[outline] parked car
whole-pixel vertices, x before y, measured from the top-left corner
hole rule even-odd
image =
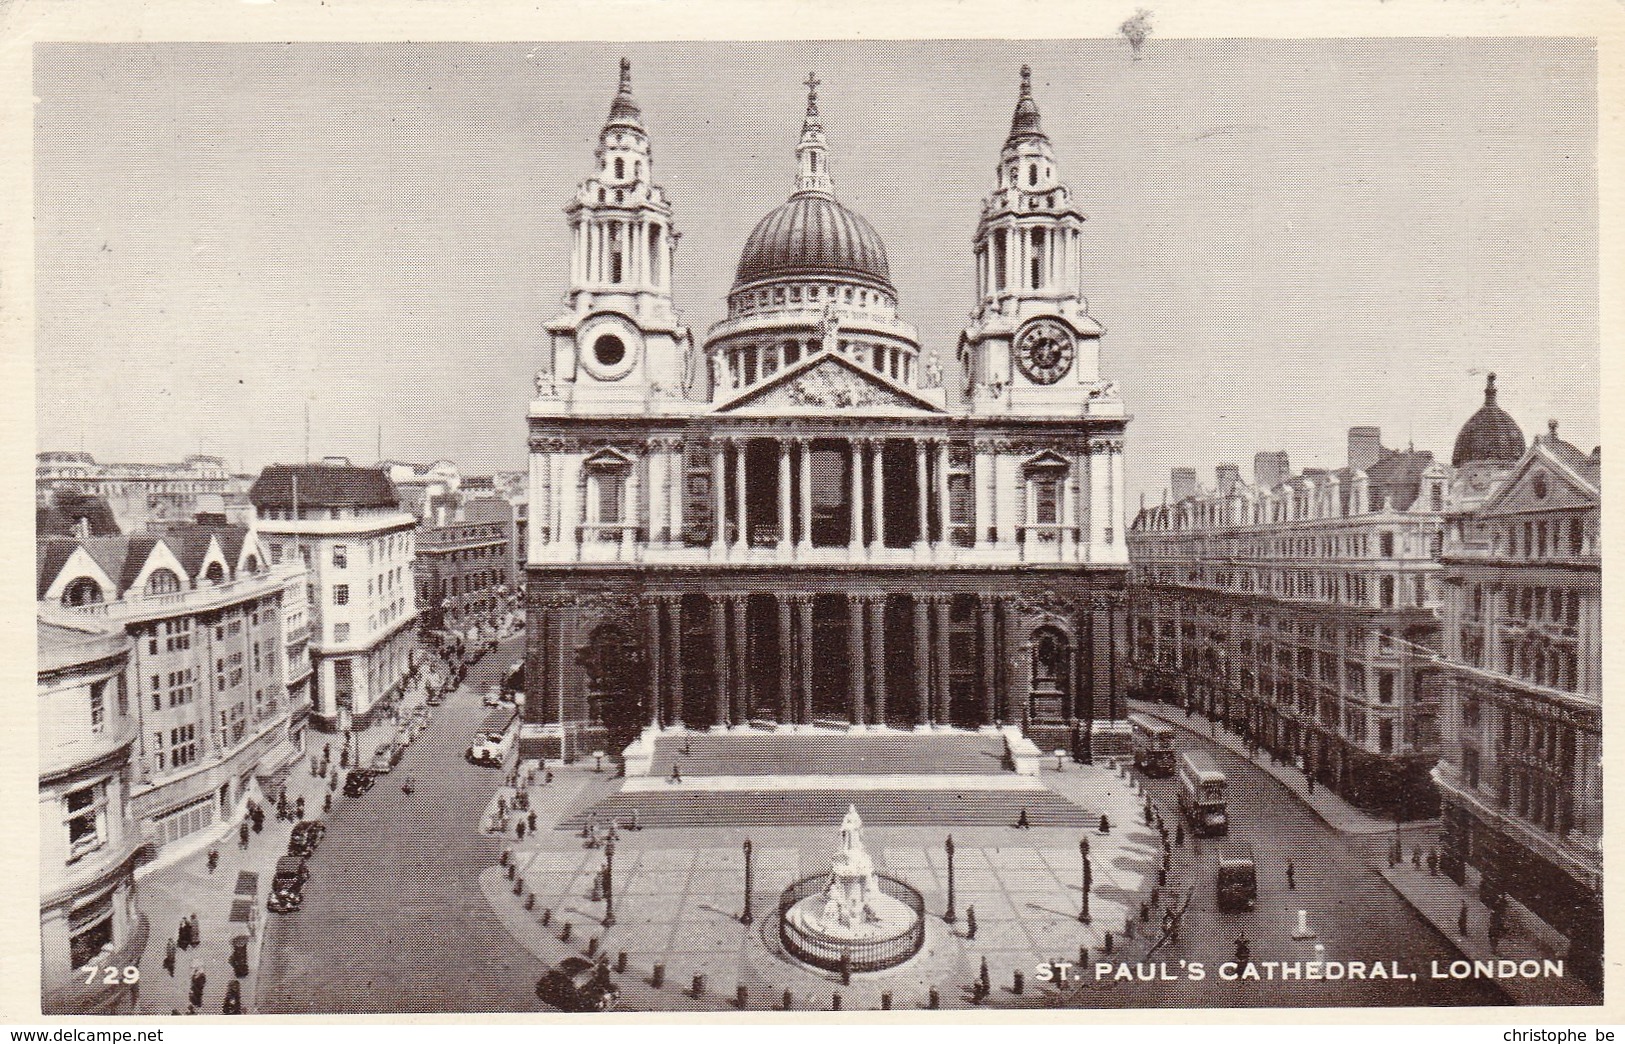
[[[444,690],[431,687],[428,691],[426,702],[430,707],[439,706],[445,701],[445,694]]]
[[[288,855],[279,859],[275,868],[267,901],[268,910],[279,913],[286,913],[298,909],[302,904],[302,890],[310,875],[304,856]]]
[[[500,683],[492,683],[483,696],[483,704],[487,707],[497,707],[505,701],[505,693]]]
[[[619,990],[610,979],[607,961],[597,962],[573,955],[565,959],[551,969],[537,982],[536,993],[541,1000],[565,1012],[603,1012],[613,1008],[619,997]]]
[[[308,857],[313,854],[325,834],[325,823],[313,820],[303,820],[295,825],[290,836],[288,854],[292,856]]]
[[[346,796],[359,797],[372,787],[376,780],[376,775],[373,771],[363,768],[349,770],[343,788],[343,792]]]

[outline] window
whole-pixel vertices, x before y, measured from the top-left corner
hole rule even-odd
[[[1392,703],[1394,698],[1394,675],[1390,672],[1381,672],[1379,676],[1379,701],[1383,703]]]
[[[72,862],[103,844],[105,828],[106,784],[102,782],[73,791],[65,796],[66,818],[69,846],[68,862]]]
[[[189,724],[170,729],[170,760],[173,767],[179,768],[197,759],[196,726]]]
[[[68,923],[70,964],[72,968],[79,969],[93,962],[104,949],[114,941],[113,924],[113,891],[109,890],[71,912]]]
[[[1384,719],[1379,722],[1379,752],[1388,754],[1393,752],[1393,721],[1389,719]]]
[[[333,604],[338,605],[347,605],[349,602],[349,586],[346,584],[336,584],[333,589]]]
[[[154,571],[149,577],[145,587],[146,595],[159,595],[180,592],[181,584],[179,577],[172,571],[166,568],[161,568]]]
[[[1380,534],[1380,553],[1381,557],[1392,557],[1394,554],[1394,534],[1390,532],[1385,532]]]
[[[334,568],[347,568],[348,549],[346,545],[334,545],[332,552],[332,562]]]
[[[104,730],[106,722],[105,691],[107,686],[106,679],[93,683],[90,690],[90,720],[92,733],[99,733]]]
[[[1042,477],[1035,482],[1035,522],[1039,524],[1055,524],[1059,522],[1060,508],[1060,481],[1053,477]]]

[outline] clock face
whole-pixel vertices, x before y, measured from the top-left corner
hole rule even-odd
[[[1015,357],[1021,372],[1037,385],[1053,385],[1071,370],[1075,354],[1074,336],[1069,329],[1055,321],[1041,320],[1030,324],[1019,333],[1015,345]]]

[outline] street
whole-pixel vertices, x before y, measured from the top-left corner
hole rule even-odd
[[[465,683],[434,714],[433,722],[408,749],[397,767],[361,798],[336,797],[328,834],[313,859],[302,911],[269,919],[256,1008],[265,1013],[501,1011],[545,1010],[533,992],[542,967],[515,942],[491,911],[478,886],[478,875],[497,861],[500,844],[473,829],[503,776],[499,769],[471,765],[462,757],[471,734],[487,713],[478,696],[523,654],[524,635],[520,632],[470,667]],[[415,793],[404,795],[400,784],[407,773],[415,777]]]
[[[1229,778],[1230,837],[1195,840],[1187,821],[1184,849],[1175,848],[1175,867],[1188,866],[1169,883],[1187,882],[1191,893],[1178,944],[1160,949],[1154,959],[1167,962],[1178,976],[1181,962],[1203,962],[1207,976],[1199,982],[1180,976],[1173,981],[1094,983],[1091,970],[1077,1002],[1091,1006],[1190,1006],[1194,1007],[1495,1005],[1507,1002],[1490,982],[1429,979],[1430,962],[1459,956],[1448,940],[1423,920],[1372,870],[1372,852],[1386,849],[1386,842],[1336,834],[1273,777],[1205,738],[1180,729],[1175,740],[1180,750],[1206,749]],[[1217,974],[1220,963],[1234,959],[1236,939],[1245,931],[1253,961],[1330,961],[1399,962],[1400,971],[1416,974],[1418,980],[1320,981],[1222,981]],[[1251,847],[1257,866],[1259,893],[1254,911],[1220,912],[1215,901],[1216,862],[1221,849]],[[1145,781],[1171,833],[1180,822],[1175,779]],[[1305,911],[1314,939],[1293,939],[1299,910]],[[1296,890],[1287,889],[1287,860],[1294,862]]]

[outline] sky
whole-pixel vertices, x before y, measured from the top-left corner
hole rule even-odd
[[[208,451],[251,473],[270,462],[303,460],[307,405],[312,455],[380,456],[402,459],[452,458],[466,474],[525,466],[525,411],[570,268],[564,204],[587,173],[625,54],[681,238],[674,274],[676,305],[698,340],[721,317],[741,247],[756,222],[791,193],[807,71],[816,69],[838,198],[872,222],[886,243],[902,314],[949,367],[973,301],[971,239],[1016,99],[1021,63],[1034,66],[1034,91],[1064,179],[1087,215],[1085,281],[1091,314],[1106,327],[1101,364],[1133,415],[1126,444],[1130,498],[1160,499],[1170,466],[1193,465],[1208,484],[1215,464],[1284,448],[1295,466],[1342,466],[1348,426],[1380,425],[1387,446],[1416,445],[1448,460],[1456,430],[1481,403],[1485,372],[1497,372],[1501,403],[1532,438],[1552,419],[1585,451],[1600,441],[1596,67],[1592,43],[1577,39],[1200,41],[1152,39],[1136,61],[1124,40],[864,43],[39,45],[35,52],[36,353],[38,448],[87,450],[100,460],[168,460]]]

